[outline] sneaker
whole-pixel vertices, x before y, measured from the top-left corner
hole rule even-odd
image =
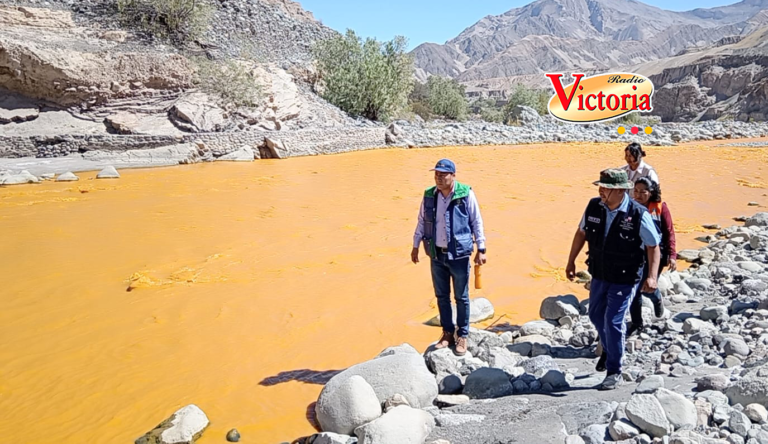
[[[606,354],[604,350],[600,357],[595,367],[595,371],[602,372],[606,370],[607,353]]]
[[[608,374],[603,381],[598,387],[598,390],[611,390],[615,389],[620,385],[622,381],[622,377],[620,373],[615,373],[613,374]]]
[[[458,337],[456,340],[456,344],[454,354],[458,356],[462,356],[466,354],[467,350],[467,337]]]
[[[455,342],[453,334],[445,332],[443,332],[441,337],[435,345],[435,349],[440,349],[448,347],[454,344]]]

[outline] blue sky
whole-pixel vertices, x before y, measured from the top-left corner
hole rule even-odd
[[[390,0],[386,2],[378,2],[362,0],[298,0],[304,8],[310,11],[327,26],[342,32],[350,27],[363,37],[374,37],[380,40],[390,40],[396,35],[403,35],[409,39],[409,50],[424,42],[443,43],[457,35],[466,28],[487,15],[496,15],[532,2],[529,0],[409,0]],[[668,10],[679,11],[712,7],[735,3],[739,0],[651,0],[643,2]]]

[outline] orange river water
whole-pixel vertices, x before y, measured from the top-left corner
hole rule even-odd
[[[241,163],[214,163],[155,169],[122,170],[119,181],[94,180],[95,173],[82,173],[80,182],[39,184],[0,188],[0,441],[11,443],[130,443],[182,406],[195,402],[212,421],[199,443],[224,442],[225,431],[237,427],[244,443],[280,443],[313,433],[306,411],[323,387],[308,378],[372,358],[385,347],[407,342],[422,350],[441,333],[423,323],[436,313],[427,260],[415,265],[410,262],[412,235],[423,188],[434,184],[430,169],[438,158],[450,157],[459,165],[458,179],[474,186],[485,219],[489,262],[483,269],[484,288],[471,294],[491,299],[496,308],[495,322],[517,324],[537,318],[540,301],[548,295],[572,293],[585,298],[585,289],[562,278],[572,235],[602,168],[623,164],[623,144],[553,144],[516,147],[463,147],[375,151]],[[721,147],[701,143],[672,147],[647,147],[648,160],[657,170],[678,231],[679,248],[698,248],[703,223],[733,224],[731,217],[760,211],[746,203],[768,204],[768,148]]]

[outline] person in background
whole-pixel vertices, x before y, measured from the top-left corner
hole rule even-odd
[[[659,265],[658,274],[661,274],[663,268],[668,265],[671,272],[677,269],[676,256],[676,246],[675,233],[671,214],[666,203],[662,201],[660,186],[656,182],[646,177],[637,180],[634,185],[634,200],[647,208],[661,236],[661,242],[660,246],[661,258]],[[627,332],[627,337],[643,328],[642,309],[642,296],[648,297],[653,303],[656,318],[663,316],[664,309],[662,296],[657,288],[653,293],[645,293],[641,292],[634,299],[630,309],[631,325]],[[648,276],[648,263],[644,268],[643,280]]]
[[[576,272],[575,260],[587,242],[588,246],[588,269],[592,277],[589,298],[589,318],[597,330],[603,350],[596,367],[598,371],[608,370],[605,379],[598,387],[601,391],[615,389],[621,382],[622,360],[625,348],[625,317],[640,282],[644,292],[653,292],[656,288],[656,272],[660,258],[659,244],[660,236],[646,208],[629,198],[627,191],[634,187],[628,180],[626,172],[620,169],[608,169],[600,172],[600,180],[594,183],[599,186],[599,196],[590,200],[574,235],[566,269],[566,277],[573,282]],[[646,255],[650,264],[648,277],[643,282],[642,273]]]
[[[439,349],[455,345],[454,354],[461,356],[466,353],[470,314],[469,303],[469,292],[470,258],[476,242],[478,247],[474,262],[478,266],[486,263],[486,253],[483,223],[476,196],[470,187],[455,180],[456,165],[450,159],[440,159],[433,170],[436,185],[427,189],[424,194],[419,212],[418,223],[414,234],[411,258],[413,263],[419,263],[419,244],[423,242],[426,254],[431,258],[431,275],[438,306],[443,333],[434,348]],[[451,280],[453,283],[454,297],[456,301],[458,330],[454,325],[452,313],[451,295]]]
[[[639,143],[633,142],[628,145],[625,149],[625,160],[627,164],[621,167],[627,174],[629,181],[633,183],[643,177],[647,177],[656,182],[656,183],[660,183],[658,175],[654,168],[643,161],[646,154]]]

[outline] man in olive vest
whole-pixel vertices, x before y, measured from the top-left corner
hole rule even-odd
[[[414,234],[411,258],[414,263],[419,263],[419,244],[423,242],[426,254],[431,258],[431,275],[439,310],[441,324],[443,332],[435,347],[441,349],[455,344],[455,354],[460,356],[466,354],[469,329],[469,290],[470,258],[476,241],[478,248],[474,261],[476,265],[486,264],[483,224],[477,200],[471,187],[455,180],[456,166],[450,159],[440,159],[433,170],[436,186],[427,189],[424,194],[419,213],[417,226]],[[458,329],[454,326],[450,295],[452,279],[457,309],[456,322]]]
[[[643,286],[643,291],[652,292],[658,287],[656,283],[660,254],[659,246],[660,237],[652,219],[645,207],[630,199],[627,190],[633,187],[625,171],[618,169],[608,169],[600,172],[600,180],[593,183],[599,186],[599,197],[590,200],[574,237],[565,273],[569,280],[574,281],[576,269],[575,261],[586,241],[588,245],[588,269],[592,277],[589,299],[589,318],[596,328],[604,351],[595,367],[599,371],[607,370],[607,375],[598,388],[602,390],[615,389],[621,382],[621,363],[624,353],[626,328],[624,319],[634,297],[637,286],[641,279],[646,256],[650,265],[649,274]]]

